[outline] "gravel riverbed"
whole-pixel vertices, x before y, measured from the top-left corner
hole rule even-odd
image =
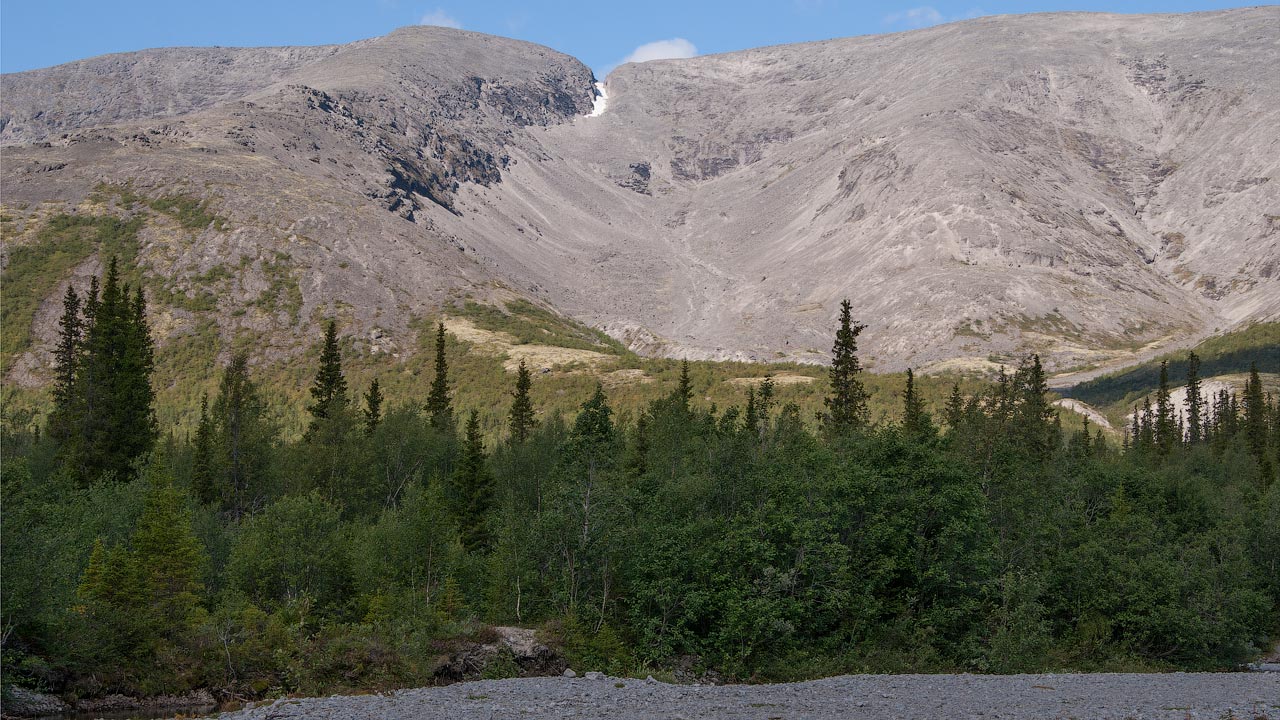
[[[583,678],[535,678],[461,683],[445,687],[414,689],[382,695],[283,700],[220,716],[220,720],[390,720],[396,718],[491,720],[503,718],[698,719],[816,719],[899,718],[936,719],[969,718],[1044,719],[1056,718],[1145,720],[1150,718],[1280,720],[1280,673],[1065,674],[996,676],[974,675],[875,675],[845,676],[800,683],[765,685],[694,686],[591,675]]]

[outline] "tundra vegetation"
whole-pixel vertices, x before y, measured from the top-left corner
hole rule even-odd
[[[783,401],[773,380],[741,385],[739,402],[725,408],[708,404],[690,363],[638,412],[616,412],[603,384],[581,394],[575,413],[541,412],[533,398],[540,379],[522,362],[509,380],[502,428],[485,428],[450,363],[457,358],[443,323],[430,329],[436,350],[429,392],[420,397],[391,394],[387,385],[349,383],[335,323],[319,339],[302,433],[288,435],[275,411],[281,389],[257,380],[245,354],[234,351],[187,436],[162,432],[155,415],[154,358],[144,294],[111,262],[100,282],[68,289],[62,310],[51,410],[41,423],[9,412],[3,425],[3,646],[6,681],[73,695],[154,694],[209,687],[229,698],[382,689],[431,683],[449,649],[497,624],[538,627],[575,667],[640,674],[690,666],[742,681],[790,680],[847,672],[1229,669],[1253,657],[1277,631],[1280,605],[1280,408],[1254,371],[1243,394],[1194,397],[1194,416],[1172,406],[1168,366],[1120,442],[1087,425],[1066,428],[1051,403],[1039,358],[1032,356],[980,389],[955,386],[942,409],[924,402],[914,373],[889,399],[877,398],[856,354],[862,327],[842,305],[822,407],[813,415]],[[902,409],[891,418],[873,416],[869,407],[891,401]]]

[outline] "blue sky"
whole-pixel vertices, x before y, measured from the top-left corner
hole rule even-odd
[[[310,0],[306,2],[263,0],[215,0],[211,2],[175,0],[4,0],[0,5],[0,71],[10,72],[53,65],[100,54],[164,46],[244,46],[342,43],[383,34],[399,26],[427,22],[533,41],[570,54],[590,65],[600,75],[627,57],[647,58],[723,52],[758,46],[896,31],[980,15],[1069,10],[1133,13],[1198,11],[1240,6],[1240,2],[1205,0],[1035,0],[1031,2],[922,0],[895,2],[840,0],[630,0],[623,2],[484,0]]]

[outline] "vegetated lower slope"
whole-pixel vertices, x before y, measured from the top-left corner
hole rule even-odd
[[[42,428],[7,413],[0,422],[6,680],[75,697],[208,691],[238,699],[379,691],[475,677],[510,677],[548,670],[499,651],[478,669],[474,643],[495,638],[490,624],[533,626],[575,666],[629,675],[677,671],[707,680],[789,680],[841,673],[1235,668],[1270,645],[1280,593],[1274,549],[1280,540],[1280,406],[1254,385],[1243,409],[1191,441],[1178,435],[1166,408],[1124,452],[1097,434],[1062,429],[1039,362],[1030,359],[996,384],[956,394],[932,416],[909,394],[885,397],[858,372],[848,315],[842,314],[821,426],[807,426],[797,407],[763,395],[722,408],[705,401],[691,368],[634,413],[621,412],[599,384],[572,416],[519,414],[487,439],[471,406],[460,404],[477,380],[440,364],[430,392],[391,409],[366,399],[346,374],[350,354],[327,329],[321,358],[311,366],[307,432],[290,438],[272,415],[282,386],[235,360],[224,371],[194,434],[163,433],[151,423],[144,323],[122,294],[114,262],[91,312],[83,313],[83,341],[68,331],[57,417]],[[464,306],[454,334],[536,355],[549,347],[595,359],[613,345],[518,301],[501,313]],[[875,404],[898,404],[901,421],[874,422]],[[525,336],[563,344],[510,343]]]
[[[604,334],[520,299],[486,305],[465,298],[448,302],[435,314],[412,319],[415,343],[407,348],[378,333],[341,340],[350,386],[363,392],[376,378],[390,408],[421,403],[432,379],[434,330],[438,321],[447,325],[447,359],[455,379],[454,396],[460,406],[478,410],[486,436],[501,435],[518,363],[523,359],[535,377],[531,391],[540,419],[562,413],[571,417],[598,383],[604,384],[618,413],[628,418],[675,387],[681,364],[679,360],[638,356]],[[114,216],[58,216],[50,219],[41,242],[14,248],[2,279],[8,289],[22,278],[53,280],[98,251],[121,258],[127,281],[144,284],[149,297],[194,314],[210,310],[216,301],[211,290],[174,297],[165,282],[129,268],[129,260],[137,255],[137,230],[167,217],[147,209],[126,222]],[[216,396],[220,360],[237,351],[261,356],[261,334],[240,331],[225,339],[209,317],[195,327],[156,348],[156,411],[160,428],[184,437],[195,430],[201,395]],[[809,364],[694,360],[689,365],[696,398],[721,408],[744,403],[748,390],[772,376],[778,404],[795,403],[806,423],[812,425],[828,386],[826,368]],[[321,335],[300,338],[301,353],[288,362],[254,361],[253,371],[262,385],[274,389],[272,411],[286,437],[299,437],[306,428],[307,391],[319,353]],[[51,401],[46,387],[9,384],[3,397],[9,417],[29,416],[36,425],[45,422]],[[872,417],[881,422],[898,416],[903,377],[901,373],[869,374],[866,382],[873,391]],[[37,308],[15,300],[6,304],[3,338],[6,357],[17,357],[33,343],[21,320]],[[301,297],[290,275],[279,273],[253,306],[280,313],[297,313]],[[919,377],[917,389],[932,411],[940,411],[955,381],[971,393],[984,385],[978,378]],[[155,335],[162,336],[174,310],[159,310],[150,316]],[[75,279],[80,293],[87,291],[87,279]],[[49,233],[58,233],[59,242],[49,242]],[[212,275],[210,283],[226,280]]]
[[[1246,374],[1255,365],[1260,373],[1280,375],[1280,323],[1260,323],[1206,340],[1191,349],[1200,359],[1200,378]],[[1128,408],[1134,400],[1154,392],[1157,387],[1162,363],[1166,363],[1171,382],[1178,384],[1186,377],[1188,351],[1177,351],[1118,372],[1075,385],[1058,391],[1061,395],[1082,401],[1099,408]]]
[[[286,365],[301,357],[324,317],[334,315],[354,343],[376,334],[402,357],[418,344],[415,321],[467,296],[481,305],[524,300],[604,330],[637,353],[672,357],[821,361],[836,300],[848,295],[868,325],[868,364],[887,369],[927,365],[985,371],[1034,349],[1052,369],[1100,363],[1154,343],[1171,343],[1274,317],[1280,304],[1275,276],[1280,210],[1274,160],[1278,134],[1276,7],[1189,15],[1133,16],[1066,14],[987,18],[911,32],[622,66],[608,77],[609,109],[590,119],[594,77],[580,62],[537,45],[443,28],[408,28],[352,45],[299,49],[174,49],[99,58],[0,78],[6,100],[1,130],[6,248],[36,240],[49,215],[131,214],[128,203],[93,201],[104,184],[149,202],[182,195],[224,221],[197,228],[149,222],[139,230],[138,264],[171,293],[155,302],[161,346],[210,327],[226,345],[252,335],[257,361]],[[61,285],[38,299],[28,351],[4,370],[10,383],[41,384]],[[87,258],[69,271],[82,279],[101,265]],[[211,298],[209,309],[189,309],[178,296]],[[285,286],[289,308],[267,302]]]

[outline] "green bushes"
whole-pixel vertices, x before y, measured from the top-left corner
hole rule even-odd
[[[478,417],[462,438],[453,422],[432,423],[419,398],[409,397],[370,428],[348,390],[330,395],[310,432],[289,440],[261,412],[274,395],[239,359],[227,369],[215,405],[222,450],[253,466],[236,503],[209,489],[209,433],[188,441],[172,435],[130,470],[82,488],[64,468],[66,454],[57,437],[36,433],[27,417],[10,416],[2,428],[4,597],[5,661],[54,690],[72,693],[166,692],[207,685],[250,696],[386,689],[459,673],[444,661],[467,643],[496,641],[486,623],[539,627],[576,667],[619,673],[677,669],[764,681],[852,671],[889,671],[1228,668],[1248,659],[1277,628],[1280,573],[1274,550],[1280,539],[1280,406],[1254,399],[1247,422],[1211,422],[1210,440],[1124,450],[1057,426],[1034,360],[987,389],[947,404],[945,433],[917,417],[911,428],[885,422],[813,433],[796,405],[767,402],[719,410],[704,402],[699,372],[681,372],[671,392],[618,414],[603,386],[581,387],[571,419],[547,412],[524,438],[481,439]],[[325,355],[327,387],[345,385],[339,343]],[[438,385],[437,401],[464,411],[455,374]],[[502,655],[484,672],[495,678],[518,673],[514,656]],[[466,348],[446,347],[450,368]],[[505,392],[496,379],[483,392]]]
[[[322,614],[340,617],[348,614],[352,587],[351,570],[341,526],[339,509],[315,493],[281,498],[247,521],[241,530],[229,558],[227,572],[230,588],[243,594],[256,604],[269,609],[278,609],[306,599]]]
[[[5,299],[0,312],[0,359],[5,367],[9,367],[13,357],[29,348],[32,320],[39,303],[51,295],[59,283],[65,280],[74,267],[97,251],[103,257],[118,256],[126,266],[133,266],[138,248],[137,234],[142,225],[140,217],[126,220],[111,216],[93,216],[60,214],[51,217],[37,233],[32,244],[11,246],[0,283],[5,287]]]

